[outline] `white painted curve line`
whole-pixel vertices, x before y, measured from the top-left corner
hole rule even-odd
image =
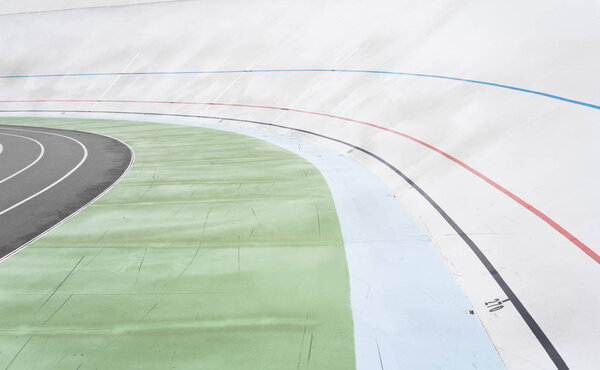
[[[32,199],[36,197],[50,189],[65,179],[69,176],[74,172],[84,163],[88,156],[88,152],[86,147],[79,141],[73,138],[67,136],[49,132],[31,130],[21,129],[8,129],[15,131],[33,132],[35,133],[52,135],[62,137],[73,141],[77,143],[81,146],[84,151],[84,155],[80,162],[76,166],[63,176],[59,179],[54,182],[43,189],[21,201],[1,211],[0,212],[0,216],[19,206]]]
[[[3,151],[3,146],[4,145],[0,144],[0,155]]]
[[[6,260],[22,250],[32,243],[43,237],[45,235],[61,225],[76,215],[103,196],[121,181],[131,169],[135,160],[135,152],[131,146],[124,142],[111,136],[107,135],[103,135],[119,142],[126,146],[130,150],[131,156],[130,162],[127,168],[116,181],[95,197],[76,211],[69,215],[34,238],[26,242],[11,252],[4,256],[0,258],[0,264]]]
[[[0,134],[1,135],[11,136],[23,138],[34,142],[37,143],[40,148],[40,153],[36,159],[28,165],[20,170],[5,178],[1,180],[0,179],[0,184],[12,178],[25,171],[37,163],[43,156],[45,152],[45,147],[38,141],[32,138],[31,138],[24,136],[11,134],[1,133]],[[0,147],[0,149],[0,154],[2,151]]]

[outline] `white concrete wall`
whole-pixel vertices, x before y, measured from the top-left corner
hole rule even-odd
[[[30,0],[3,0],[0,4],[0,15],[5,14],[40,12],[75,9],[131,5],[141,5],[145,4],[166,2],[173,1],[192,1],[190,0],[54,0],[50,1]]]
[[[516,86],[600,105],[600,1],[533,1],[529,2],[445,1],[430,2],[398,1],[346,2],[238,1],[197,1],[0,16],[0,41],[3,47],[0,75],[72,73],[229,70],[233,69],[342,68],[409,72],[461,77]],[[379,124],[419,138],[470,165],[542,211],[592,249],[600,254],[600,145],[599,109],[508,89],[451,80],[380,74],[319,72],[278,72],[270,73],[97,76],[0,79],[0,99],[106,99],[217,102],[276,106],[328,113]],[[493,263],[568,364],[574,368],[593,368],[600,360],[600,324],[595,311],[600,304],[598,263],[550,226],[510,198],[455,163],[425,147],[388,132],[352,122],[306,114],[254,108],[128,103],[46,103],[1,103],[0,109],[103,109],[216,115],[270,121],[338,137],[377,153],[412,178],[461,226]],[[464,242],[428,203],[390,170],[354,151],[350,155],[377,173],[392,189],[429,236],[471,302],[506,365],[511,368],[550,367],[554,366],[519,314],[510,306],[490,314],[483,302],[506,297]]]

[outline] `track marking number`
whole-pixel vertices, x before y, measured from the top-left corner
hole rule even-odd
[[[494,312],[504,308],[504,303],[508,301],[509,301],[509,299],[499,300],[501,299],[497,298],[491,301],[485,302],[486,307],[488,308],[489,312]]]

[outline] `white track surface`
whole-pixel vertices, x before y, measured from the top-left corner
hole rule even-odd
[[[548,93],[592,104],[600,104],[600,2],[458,2],[373,1],[369,2],[259,1],[190,1],[0,16],[0,41],[3,47],[0,69],[1,75],[28,75],[32,74],[318,68],[362,69],[433,74],[500,83]],[[427,142],[471,166],[543,212],[594,251],[600,254],[600,109],[509,89],[452,80],[381,74],[325,72],[276,72],[266,73],[95,76],[0,79],[0,100],[91,99],[216,102],[284,107],[333,114],[392,128]],[[595,368],[600,362],[599,263],[531,212],[472,173],[434,151],[390,132],[348,121],[296,112],[255,108],[172,104],[42,102],[38,103],[0,103],[0,109],[56,109],[137,111],[212,115],[271,122],[306,129],[351,142],[377,154],[405,173],[446,211],[487,256],[571,368]],[[484,266],[443,218],[419,194],[388,168],[355,150],[348,154],[368,167],[385,182],[428,235],[459,286],[463,289],[507,368],[553,368],[553,362],[512,305],[490,314],[483,302],[506,297]],[[20,6],[10,2],[0,5],[0,14],[44,10],[46,2],[28,1]],[[349,148],[301,135],[303,139],[344,152]],[[64,8],[80,7],[84,2],[60,1]]]

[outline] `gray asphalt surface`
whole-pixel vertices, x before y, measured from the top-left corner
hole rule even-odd
[[[113,184],[127,169],[132,158],[132,153],[128,147],[119,141],[103,136],[84,132],[33,127],[0,125],[0,143],[3,147],[0,157],[0,258],[10,254],[84,206]]]

